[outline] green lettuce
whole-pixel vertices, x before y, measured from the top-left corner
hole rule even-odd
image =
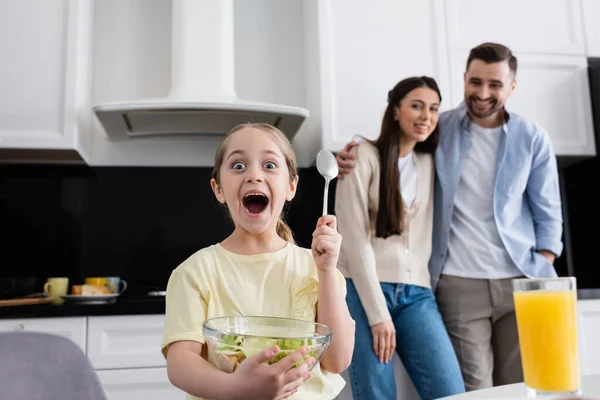
[[[276,356],[265,362],[270,365],[277,362],[304,345],[309,346],[309,352],[304,358],[292,366],[296,367],[302,362],[309,357],[314,356],[314,347],[317,342],[313,339],[273,339],[254,337],[247,337],[235,335],[223,335],[219,343],[215,344],[215,352],[216,354],[229,356],[237,361],[234,370],[241,361],[258,353],[267,347],[278,346],[280,350]]]

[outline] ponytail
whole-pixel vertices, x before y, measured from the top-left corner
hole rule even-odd
[[[293,243],[291,244],[296,244],[293,235],[291,228],[286,224],[282,218],[281,216],[278,220],[276,227],[277,234],[282,238],[288,242]]]

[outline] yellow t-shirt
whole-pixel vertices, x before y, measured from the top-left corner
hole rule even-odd
[[[166,357],[169,343],[184,340],[196,341],[205,344],[202,332],[202,323],[209,318],[223,316],[268,316],[293,318],[315,321],[318,295],[318,273],[310,250],[289,243],[282,249],[272,253],[252,255],[241,255],[230,252],[218,244],[202,249],[191,256],[173,271],[167,285],[165,326],[161,352]],[[336,398],[346,383],[340,375],[327,372],[316,365],[311,372],[311,376],[289,400],[330,400]],[[344,295],[346,291],[344,276],[338,272]],[[199,399],[188,394],[187,399]]]

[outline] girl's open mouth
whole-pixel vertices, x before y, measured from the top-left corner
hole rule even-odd
[[[242,201],[244,207],[249,214],[253,216],[257,216],[263,212],[266,208],[269,202],[269,200],[266,195],[258,192],[253,192],[245,195]]]

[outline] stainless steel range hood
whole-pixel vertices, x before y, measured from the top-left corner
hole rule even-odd
[[[266,122],[278,127],[292,139],[310,112],[304,108],[239,99],[234,90],[234,33],[233,0],[172,0],[172,51],[171,90],[167,97],[100,104],[92,107],[110,140],[127,140],[152,137],[169,137],[178,135],[193,136],[222,136],[236,124],[248,122]]]

